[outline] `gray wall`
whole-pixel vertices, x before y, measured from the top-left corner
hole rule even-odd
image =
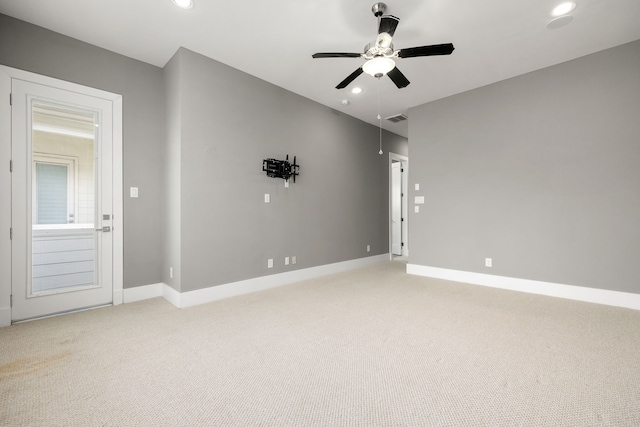
[[[625,45],[411,109],[409,129],[410,151],[410,196],[423,195],[427,201],[419,214],[411,213],[409,237],[411,244],[409,262],[413,264],[629,292],[640,293],[640,226],[640,40]],[[484,257],[493,257],[494,268],[484,268]],[[420,183],[421,191],[413,191],[415,183]]]
[[[180,281],[166,279],[168,267],[173,266],[175,279],[176,265],[165,265],[165,281],[182,292],[287,271],[388,253],[388,148],[406,155],[406,139],[387,132],[383,135],[385,155],[378,155],[378,129],[374,127],[193,52],[182,48],[171,61],[169,71],[165,70],[165,81],[172,80],[178,68],[180,85],[171,95],[180,103],[180,142],[180,154],[174,154],[180,162],[180,187],[168,189],[180,202],[179,225],[180,254],[167,261],[179,264]],[[261,171],[263,158],[284,159],[287,154],[298,157],[300,176],[287,190],[282,179],[269,178]],[[284,257],[296,255],[298,264],[284,267]],[[274,269],[267,269],[267,258],[274,258]],[[264,204],[264,193],[271,194],[271,203]],[[371,245],[371,252],[366,252],[366,245]]]
[[[143,63],[4,15],[0,14],[0,64],[116,93],[123,95],[124,127],[123,181],[125,190],[124,209],[124,288],[160,282],[162,259],[162,170],[163,124],[163,90],[162,69]],[[136,199],[127,198],[130,185],[139,187],[140,197]]]
[[[407,155],[407,139],[384,132],[384,156],[379,156],[377,128],[182,48],[164,70],[0,14],[0,64],[124,95],[124,288],[164,281],[181,292],[281,272],[386,253],[388,245],[388,150]],[[302,166],[299,181],[286,190],[282,179],[267,178],[261,170],[263,157],[284,158],[285,154],[297,155]],[[283,266],[284,256],[298,256],[298,265]],[[128,198],[128,187],[139,186],[140,198]],[[274,258],[276,268],[266,269],[267,258]],[[271,193],[272,203],[264,204],[264,193]],[[173,278],[169,278],[169,267],[174,267]]]
[[[181,50],[179,50],[165,66],[163,70],[165,97],[164,178],[163,192],[164,196],[164,237],[163,242],[164,254],[162,274],[163,282],[180,291],[181,220],[181,203],[180,198],[181,176],[181,126],[182,108],[181,85],[182,80],[181,65]],[[169,267],[174,268],[171,275]]]

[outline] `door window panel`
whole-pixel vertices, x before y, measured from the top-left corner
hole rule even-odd
[[[32,105],[33,174],[32,179],[32,276],[31,296],[54,293],[95,286],[95,248],[96,242],[94,224],[95,202],[95,150],[96,114],[72,107],[35,101]]]

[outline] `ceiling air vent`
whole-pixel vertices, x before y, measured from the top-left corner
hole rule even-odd
[[[398,114],[386,118],[386,120],[388,120],[394,123],[395,123],[407,120],[408,118],[406,115],[402,114]]]

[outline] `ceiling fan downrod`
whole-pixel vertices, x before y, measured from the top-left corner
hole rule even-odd
[[[379,2],[374,4],[373,5],[371,9],[374,15],[378,18],[380,18],[386,11],[387,7],[385,3]]]
[[[386,11],[387,7],[386,3],[379,2],[378,3],[374,3],[371,8],[371,10],[374,15],[377,19],[377,24],[379,28],[380,25],[381,17],[383,16]],[[367,46],[366,48],[365,46],[365,51],[367,51],[369,46]]]

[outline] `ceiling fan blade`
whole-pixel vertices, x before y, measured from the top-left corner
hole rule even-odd
[[[336,86],[336,89],[342,89],[346,87],[354,80],[363,73],[363,71],[362,67],[361,67],[357,69],[345,79]]]
[[[401,71],[396,67],[387,73],[387,74],[394,83],[399,89],[403,88],[409,85],[410,83],[409,81]]]
[[[335,52],[331,53],[316,53],[312,55],[312,58],[316,59],[317,58],[342,58],[340,57],[349,58],[359,58],[363,55],[362,54],[356,53],[340,53]]]
[[[401,49],[398,53],[398,57],[402,58],[417,57],[425,56],[444,55],[448,55],[452,53],[454,49],[453,44],[449,43],[444,44],[432,45],[426,46],[416,47],[405,49]]]
[[[394,34],[399,22],[399,18],[391,15],[385,15],[380,18],[378,34],[383,33],[388,33],[392,38]]]

